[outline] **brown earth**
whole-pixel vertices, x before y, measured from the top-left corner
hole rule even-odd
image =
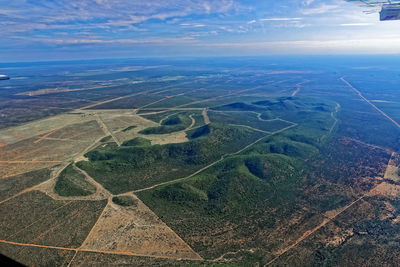
[[[124,252],[130,252],[137,255],[150,256],[161,256],[167,258],[176,258],[201,260],[201,257],[195,252],[148,208],[138,199],[134,196],[138,201],[137,206],[133,206],[125,207],[115,204],[110,201],[98,221],[81,247],[82,251],[87,249],[103,251]]]

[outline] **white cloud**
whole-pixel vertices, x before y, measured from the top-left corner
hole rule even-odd
[[[307,6],[311,5],[314,1],[315,0],[305,0],[301,3],[306,6]]]
[[[98,26],[98,28],[111,27],[115,30],[119,27],[133,29],[132,25],[142,23],[152,19],[165,20],[193,15],[210,14],[221,14],[241,10],[245,8],[233,0],[210,0],[206,2],[194,0],[177,0],[166,2],[162,0],[143,1],[139,0],[56,0],[52,1],[44,0],[27,1],[23,0],[14,0],[7,4],[7,8],[0,9],[0,15],[6,16],[0,20],[18,24],[20,33],[25,28],[27,32],[37,29],[33,26],[38,24],[51,26],[56,24],[71,25],[73,29],[77,25],[88,26],[86,25]],[[13,28],[8,28],[7,32],[11,33]]]
[[[305,15],[309,15],[324,14],[334,10],[338,8],[340,6],[336,5],[332,5],[322,4],[320,6],[313,8],[309,8],[303,9],[302,8],[301,13]]]
[[[197,23],[199,24],[187,23],[181,23],[180,26],[185,27],[191,27],[196,28],[205,27],[208,25]]]
[[[203,5],[206,12],[206,13],[210,13],[211,11],[211,7],[209,3],[208,2],[204,2],[204,4]]]
[[[375,25],[372,23],[343,23],[345,24],[340,24],[340,26],[344,27],[359,26],[366,26]]]
[[[259,20],[262,21],[297,21],[302,20],[302,18],[294,17],[296,18],[284,17],[277,17],[273,18],[264,18]]]
[[[234,51],[238,49],[242,51],[248,51],[251,53],[262,54],[279,52],[277,53],[306,54],[325,54],[329,53],[342,54],[356,54],[371,53],[372,50],[375,53],[389,54],[400,53],[400,36],[395,37],[362,39],[336,40],[329,40],[317,41],[311,40],[289,41],[264,42],[232,43],[224,43],[200,44],[203,46],[208,46],[222,49],[227,51],[229,50]]]
[[[192,43],[197,41],[191,36],[178,38],[158,38],[136,39],[102,39],[96,36],[88,36],[83,38],[58,38],[38,37],[26,38],[22,37],[16,39],[21,39],[48,44],[66,45],[85,44],[152,44],[163,45]]]

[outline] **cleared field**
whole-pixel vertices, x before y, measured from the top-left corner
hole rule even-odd
[[[390,198],[395,200],[400,198],[400,185],[383,182],[375,187],[374,189],[370,191],[369,196],[374,196]]]
[[[400,154],[394,152],[393,151],[392,156],[388,164],[384,177],[385,179],[389,179],[395,181],[395,182],[400,180]]]
[[[95,110],[96,114],[98,114],[106,125],[110,131],[115,132],[120,131],[130,126],[135,125],[139,125],[144,124],[145,120],[139,116],[137,116],[134,110]]]
[[[151,140],[151,144],[154,145],[176,144],[187,142],[188,140],[186,132],[182,131],[178,131],[170,134],[166,134],[148,135],[138,135]]]
[[[109,110],[105,111],[96,111],[99,116],[106,126],[107,128],[118,141],[122,143],[125,141],[136,137],[138,132],[149,127],[153,127],[158,125],[157,123],[153,122],[135,114],[135,112],[131,110]]]
[[[90,145],[95,140],[101,137],[103,133],[98,125],[95,121],[90,121],[73,125],[48,133],[46,137],[42,136],[29,138],[6,146],[0,147],[0,161],[28,161],[32,160],[41,161],[62,161],[70,158],[82,150],[82,148]],[[77,139],[64,139],[57,137],[66,135]]]
[[[0,177],[6,178],[31,171],[54,166],[68,160],[72,159],[81,153],[95,141],[105,135],[95,120],[80,123],[68,125],[65,127],[51,131],[44,135],[28,138],[9,145],[0,147]]]
[[[18,126],[10,128],[2,129],[0,131],[0,143],[10,144],[15,143],[24,139],[30,138],[38,135],[47,133],[66,126],[66,125],[71,124],[78,123],[89,119],[83,114],[63,114],[61,115],[55,116],[45,119],[35,121]]]
[[[37,143],[41,141],[41,139],[45,140],[47,139],[52,140],[67,141],[71,140],[72,141],[89,142],[93,142],[99,138],[102,134],[101,129],[99,129],[99,126],[92,116],[90,116],[90,120],[80,123],[68,125],[59,130],[53,131],[42,136],[40,136],[36,142]]]
[[[188,141],[185,131],[184,133],[185,128],[179,131],[173,133],[161,134],[150,134],[146,135],[139,133],[144,130],[153,127],[159,127],[160,124],[147,119],[141,116],[137,115],[132,111],[120,110],[116,111],[109,110],[105,111],[98,111],[101,118],[106,126],[120,143],[130,140],[136,137],[142,137],[151,140],[151,144],[157,144],[180,143]]]
[[[83,244],[81,248],[82,249],[131,253],[144,256],[156,256],[168,258],[197,259],[201,259],[198,255],[148,208],[138,199],[136,205],[123,206],[110,202],[108,204],[99,220]]]

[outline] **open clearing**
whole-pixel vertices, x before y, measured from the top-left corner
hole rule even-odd
[[[81,122],[88,120],[88,118],[86,118],[81,114],[63,114],[61,115],[52,117],[28,123],[18,126],[10,128],[2,129],[0,131],[0,141],[3,145],[15,143],[24,139],[31,138],[31,137],[47,133],[66,126],[66,125]]]
[[[140,255],[146,256],[161,256],[167,258],[177,258],[198,260],[202,258],[196,253],[150,210],[139,199],[136,206],[123,207],[110,201],[96,224],[83,244],[81,248],[86,249],[103,251],[124,252],[129,252]]]
[[[45,134],[24,139],[8,145],[0,147],[0,177],[5,178],[10,177],[31,171],[54,166],[70,160],[77,156],[87,147],[91,145],[97,139],[103,136],[103,132],[96,122],[91,120],[75,124],[68,124],[64,127],[55,129]]]
[[[19,175],[33,171],[51,167],[61,163],[60,161],[41,162],[29,161],[25,161],[23,162],[18,163],[2,162],[0,164],[0,179],[6,179]]]
[[[389,179],[395,181],[395,182],[400,180],[400,155],[394,152],[393,152],[384,176],[385,179]]]
[[[109,130],[118,142],[122,143],[133,138],[139,136],[151,140],[151,144],[157,144],[180,143],[188,141],[188,140],[184,131],[185,130],[168,134],[146,135],[141,134],[137,133],[147,128],[159,126],[160,124],[147,119],[137,114],[131,110],[90,110],[97,113],[100,117]],[[132,126],[136,126],[131,129],[124,131],[126,129]]]

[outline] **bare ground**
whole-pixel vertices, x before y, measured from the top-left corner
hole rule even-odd
[[[393,152],[387,168],[384,177],[385,179],[389,179],[395,181],[396,181],[400,180],[399,171],[399,166],[396,165],[396,160],[394,159],[400,156],[397,153]]]
[[[115,204],[110,201],[98,221],[81,247],[82,250],[92,250],[135,253],[133,254],[152,256],[161,256],[167,258],[176,258],[201,260],[201,257],[195,252],[145,205],[138,199],[134,196],[138,201],[137,206],[123,207]]]

